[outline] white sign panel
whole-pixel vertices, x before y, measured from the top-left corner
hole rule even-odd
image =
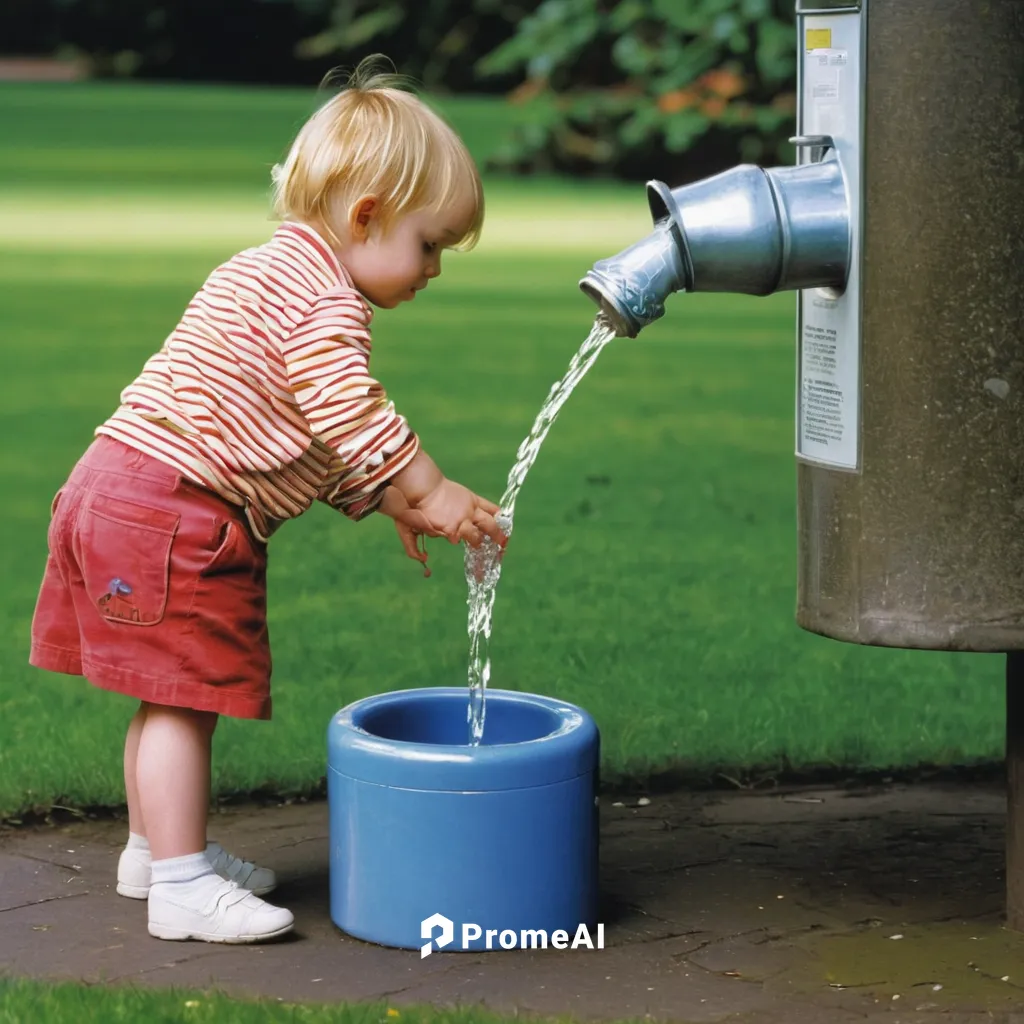
[[[855,13],[804,16],[800,22],[801,48],[799,134],[832,136],[843,167],[849,197],[852,229],[851,269],[847,287],[841,296],[825,289],[801,291],[798,304],[798,366],[796,456],[804,461],[852,470],[859,469],[860,441],[860,360],[861,346],[860,279],[862,65],[862,15]],[[801,161],[811,159],[806,149],[798,156]]]

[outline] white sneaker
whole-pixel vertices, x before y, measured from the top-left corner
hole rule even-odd
[[[294,919],[291,911],[271,905],[232,881],[210,874],[188,882],[160,882],[152,885],[148,896],[148,929],[151,936],[167,940],[183,940],[194,939],[210,942],[236,944],[260,942],[281,936],[293,930]]]
[[[222,878],[232,880],[238,883],[240,887],[261,896],[273,891],[277,885],[276,874],[271,870],[233,856],[216,843],[209,843],[205,852],[215,871]],[[151,856],[149,850],[127,847],[121,853],[118,864],[116,890],[120,895],[135,899],[147,899],[151,885]]]

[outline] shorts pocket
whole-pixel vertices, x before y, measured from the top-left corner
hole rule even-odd
[[[200,576],[205,578],[232,575],[240,573],[252,575],[259,569],[261,560],[245,527],[233,519],[220,521],[215,550],[200,572]]]
[[[238,567],[237,546],[237,528],[231,520],[223,520],[218,523],[218,531],[214,549],[212,554],[200,571],[200,576],[206,577],[219,575],[236,571]]]
[[[168,598],[171,548],[180,523],[178,513],[94,492],[86,501],[79,521],[78,536],[79,559],[86,590],[101,616],[108,621],[139,626],[155,625],[163,619]]]

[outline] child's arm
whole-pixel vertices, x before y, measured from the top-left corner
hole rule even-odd
[[[281,348],[289,388],[311,432],[329,451],[331,485],[321,490],[320,499],[352,520],[362,519],[377,509],[390,478],[411,462],[419,449],[419,439],[397,412],[382,386],[369,372],[371,310],[355,291],[342,287],[320,296],[283,341]]]
[[[389,484],[397,488],[416,515],[414,523],[404,514],[401,521],[420,533],[447,537],[453,544],[465,539],[472,547],[480,544],[485,534],[504,546],[506,538],[493,518],[499,507],[445,477],[420,446],[418,439],[389,400],[383,387],[369,374],[369,306],[349,288],[322,295],[284,341],[282,349],[289,385],[300,409],[313,432],[343,463],[347,471],[321,498],[352,519],[360,519],[379,507]]]

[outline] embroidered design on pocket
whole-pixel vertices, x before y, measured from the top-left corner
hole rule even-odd
[[[93,597],[93,605],[104,620],[120,626],[138,628],[154,626],[163,621],[170,592],[170,573],[171,551],[181,520],[180,513],[154,505],[140,503],[95,491],[88,495],[76,525],[77,556],[85,583]]]
[[[140,622],[140,614],[132,598],[132,587],[119,577],[115,577],[108,585],[108,592],[98,600],[97,604],[100,611],[106,617],[136,622]]]

